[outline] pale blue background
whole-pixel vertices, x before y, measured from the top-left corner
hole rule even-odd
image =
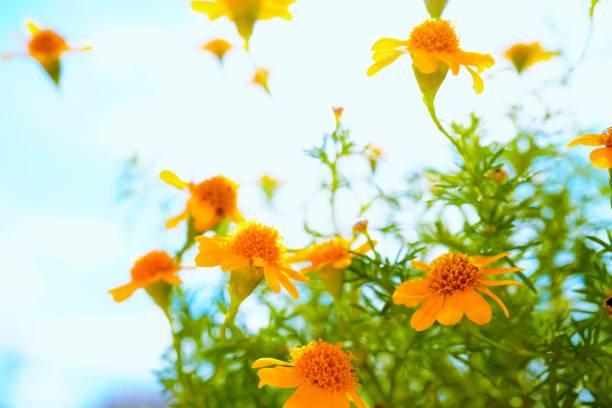
[[[34,17],[42,26],[56,29],[75,45],[94,45],[90,53],[65,55],[62,91],[57,91],[32,60],[19,58],[0,64],[0,407],[96,407],[112,396],[133,391],[157,396],[159,390],[151,371],[160,367],[160,356],[170,342],[164,319],[142,292],[117,306],[105,292],[127,280],[131,260],[153,248],[176,249],[181,230],[166,233],[163,228],[164,217],[179,210],[184,195],[154,181],[159,170],[169,167],[187,179],[200,179],[223,173],[241,183],[241,208],[245,214],[276,225],[294,248],[306,242],[300,227],[305,213],[322,229],[328,229],[323,195],[307,202],[321,169],[301,152],[333,127],[332,104],[346,107],[345,119],[358,143],[374,142],[387,152],[380,179],[388,187],[398,187],[405,174],[423,165],[447,166],[451,160],[447,145],[430,123],[411,73],[409,59],[404,57],[372,79],[365,76],[372,43],[382,36],[406,37],[412,27],[426,17],[423,5],[418,0],[300,0],[292,8],[295,20],[266,22],[257,26],[252,43],[252,58],[237,50],[229,54],[222,70],[214,59],[196,48],[216,35],[238,41],[232,26],[224,21],[209,23],[204,16],[191,12],[187,1],[100,0],[0,0],[0,53],[24,49],[24,19]],[[455,21],[465,50],[493,53],[499,63],[485,75],[486,92],[474,96],[468,74],[448,78],[439,96],[441,118],[463,120],[471,110],[485,116],[490,140],[505,140],[513,130],[504,114],[510,104],[519,103],[536,113],[539,105],[530,94],[537,86],[557,79],[579,57],[588,31],[588,0],[519,1],[451,0],[445,15]],[[566,89],[545,92],[543,98],[567,111],[558,141],[560,145],[584,129],[597,130],[612,124],[612,39],[612,2],[603,0],[598,7],[591,48]],[[540,40],[546,48],[563,50],[565,56],[535,68],[519,79],[500,55],[512,42]],[[115,199],[123,162],[135,153],[141,158],[138,198],[124,203]],[[266,208],[254,182],[264,170],[287,181],[273,210]],[[188,286],[215,289],[220,274],[210,269],[183,273]],[[255,62],[271,69],[272,98],[248,83]],[[347,229],[355,219],[356,197],[344,196],[343,226]],[[368,173],[364,162],[355,161],[350,169],[362,178]],[[561,149],[560,160],[568,160],[569,154]]]

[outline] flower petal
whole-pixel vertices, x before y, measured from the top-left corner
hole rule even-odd
[[[306,283],[309,282],[309,279],[298,272],[294,270],[289,268],[284,267],[280,269],[291,278],[300,282]]]
[[[440,324],[445,325],[453,325],[459,322],[462,318],[464,313],[463,309],[463,305],[461,302],[461,298],[456,292],[455,294],[449,295],[444,296],[444,302],[442,307],[437,315],[437,320]]]
[[[398,287],[395,290],[392,297],[394,304],[402,304],[411,307],[416,306],[428,296],[430,295],[429,289],[425,279],[418,279],[404,282]]]
[[[433,73],[436,69],[438,64],[438,59],[431,54],[423,51],[416,50],[411,52],[411,56],[413,61],[413,66],[418,69],[421,73],[425,74],[429,74]]]
[[[368,408],[368,404],[362,399],[355,388],[354,388],[348,391],[348,393],[349,399],[354,402],[357,406],[359,408]]]
[[[612,168],[612,147],[607,147],[603,148],[599,148],[592,151],[589,157],[590,161],[595,167],[603,169],[608,169]]]
[[[480,266],[484,266],[494,262],[507,256],[510,255],[510,252],[505,252],[497,255],[491,256],[475,256],[470,259],[477,265]]]
[[[224,259],[221,263],[221,268],[224,272],[228,272],[239,268],[243,268],[249,266],[249,259],[242,255],[234,254]]]
[[[443,296],[438,294],[433,294],[427,298],[427,299],[419,309],[413,314],[410,322],[410,326],[417,331],[423,331],[432,325],[443,305]]]
[[[285,361],[273,358],[260,358],[253,362],[251,368],[259,368],[266,367],[271,365],[292,366],[293,366],[293,364]]]
[[[263,269],[266,280],[272,291],[276,293],[280,293],[281,287],[275,273],[274,275],[273,267],[266,265]]]
[[[260,389],[266,385],[269,385],[280,388],[295,388],[301,385],[305,379],[300,375],[295,367],[276,367],[272,368],[263,368],[257,371],[260,380],[258,386]]]
[[[323,391],[324,390],[308,383],[303,383],[288,399],[283,406],[283,408],[300,408],[323,407],[332,407],[328,404],[331,393]]]
[[[117,302],[121,302],[125,300],[131,296],[135,291],[141,287],[140,285],[131,282],[129,283],[113,289],[108,292],[112,295],[114,300]]]
[[[566,148],[574,147],[578,145],[589,146],[598,146],[602,145],[602,134],[585,134],[573,140],[566,145]]]
[[[491,297],[502,309],[505,315],[509,318],[509,313],[507,308],[501,299],[491,291],[487,288],[482,286],[477,288],[479,290]]]
[[[404,40],[402,40],[391,38],[382,38],[375,42],[371,49],[374,51],[383,51],[392,50],[402,46],[406,46],[408,42]]]
[[[179,223],[188,218],[188,212],[186,208],[182,213],[167,220],[165,225],[167,229],[171,229],[177,226]]]
[[[214,20],[220,17],[224,14],[224,8],[221,3],[222,2],[217,1],[211,2],[213,1],[199,1],[195,0],[197,1],[192,1],[192,8],[194,11],[203,13],[208,15],[209,19]]]
[[[477,94],[481,93],[484,89],[484,83],[482,79],[478,73],[469,67],[465,66],[468,71],[471,75],[473,79],[473,83],[474,89]]]
[[[416,269],[423,272],[429,272],[431,269],[430,265],[426,264],[426,263],[419,260],[412,260],[411,263],[412,266]]]
[[[481,275],[496,275],[501,274],[518,272],[524,270],[524,268],[518,267],[501,267],[497,268],[484,269],[481,271]]]
[[[481,284],[482,283],[489,286],[493,286],[514,285],[522,285],[522,283],[518,281],[514,280],[490,280],[482,278],[480,280]]]
[[[398,51],[398,52],[389,56],[381,60],[376,62],[368,68],[367,73],[367,75],[371,77],[387,66],[394,62],[402,53]]]
[[[180,190],[181,190],[185,189],[188,185],[188,183],[187,183],[182,180],[174,173],[168,170],[164,170],[162,171],[161,171],[159,176],[161,180],[168,184],[173,186]]]
[[[459,293],[464,309],[464,311],[468,318],[475,323],[481,325],[489,322],[492,317],[492,312],[490,306],[483,297],[473,289],[468,289]]]
[[[178,285],[179,285],[183,283],[182,281],[176,274],[172,273],[162,274],[161,279],[165,282],[169,284]]]

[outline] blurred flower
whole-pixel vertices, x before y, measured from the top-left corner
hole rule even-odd
[[[427,10],[431,17],[436,19],[440,17],[443,12],[448,0],[424,0]]]
[[[437,258],[429,265],[417,260],[412,261],[413,267],[429,274],[424,278],[408,281],[401,284],[395,291],[393,295],[393,303],[402,304],[408,307],[415,307],[422,303],[421,307],[413,314],[410,324],[412,328],[418,331],[423,331],[432,325],[436,320],[443,325],[453,325],[459,322],[464,314],[475,323],[480,325],[488,323],[492,317],[492,312],[490,306],[478,291],[488,295],[500,306],[508,318],[509,312],[503,302],[496,295],[483,285],[491,286],[510,285],[520,285],[520,282],[513,280],[489,280],[484,275],[495,275],[520,271],[523,268],[498,268],[484,269],[485,266],[507,256],[509,252],[489,257],[471,257],[458,253],[448,253]]]
[[[459,73],[460,66],[464,66],[472,76],[476,92],[480,93],[484,88],[484,84],[480,76],[472,67],[476,68],[480,72],[494,64],[494,59],[489,55],[462,51],[459,46],[459,40],[454,29],[448,20],[441,20],[429,19],[418,25],[413,29],[408,40],[385,38],[378,40],[372,47],[374,63],[368,70],[368,75],[372,76],[404,54],[410,54],[413,61],[413,67],[423,94],[435,93],[443,80],[449,67],[455,76]]]
[[[270,96],[271,94],[268,84],[269,72],[267,69],[263,68],[257,68],[254,74],[252,79],[252,83],[261,86]]]
[[[383,150],[379,147],[375,146],[371,144],[367,144],[364,148],[363,152],[368,160],[372,172],[375,172],[379,161],[383,156]]]
[[[522,73],[526,69],[540,62],[546,61],[561,54],[558,52],[554,52],[544,51],[540,43],[538,42],[528,44],[524,43],[518,43],[509,48],[505,53],[505,57],[511,61],[515,67],[518,73]]]
[[[289,267],[285,257],[285,248],[276,229],[250,221],[241,223],[231,237],[214,237],[200,236],[195,238],[199,243],[199,252],[195,259],[197,265],[203,267],[210,267],[219,265],[223,271],[228,272],[235,270],[247,268],[254,268],[256,273],[265,277],[271,289],[277,293],[281,291],[281,285],[297,300],[298,292],[296,287],[289,278],[305,283],[309,280]]]
[[[344,279],[344,270],[350,266],[355,255],[353,252],[360,254],[364,254],[372,249],[370,242],[366,243],[351,251],[350,247],[354,243],[355,239],[349,241],[341,237],[336,237],[327,241],[313,245],[302,250],[297,251],[293,256],[288,259],[290,263],[310,262],[311,265],[300,270],[301,274],[307,274],[314,271],[318,271],[323,282],[328,290],[334,297],[339,298],[342,292],[342,287]]]
[[[612,317],[612,296],[608,296],[604,301],[604,307],[609,317]]]
[[[500,167],[487,173],[487,177],[496,182],[497,183],[501,183],[507,180],[508,179],[508,175],[507,171],[503,168]]]
[[[61,74],[61,56],[65,53],[71,51],[86,51],[91,49],[91,47],[84,47],[76,48],[69,46],[65,39],[54,31],[47,29],[41,29],[32,21],[28,21],[26,25],[31,34],[28,44],[27,55],[35,59],[45,70],[55,84],[59,86]],[[12,55],[8,54],[3,56],[3,59],[8,59],[19,54]]]
[[[248,50],[249,41],[253,31],[255,23],[259,20],[269,20],[275,18],[281,18],[287,20],[291,20],[292,16],[288,9],[297,0],[192,0],[192,8],[194,11],[201,12],[207,15],[211,21],[224,16],[234,22],[239,33],[245,41],[245,46]]]
[[[274,196],[277,190],[282,183],[281,181],[267,174],[264,174],[258,179],[258,183],[265,196],[268,203],[271,203]]]
[[[223,62],[224,56],[232,47],[231,43],[223,39],[219,38],[211,41],[206,44],[202,47],[204,50],[208,51],[213,54],[218,58],[219,62]]]
[[[592,151],[589,158],[592,165],[598,168],[605,169],[612,169],[612,126],[600,134],[586,134],[579,137],[570,142],[566,147],[570,148],[578,145],[589,146],[603,146]]]
[[[368,404],[360,397],[357,391],[359,386],[352,363],[355,357],[349,352],[344,352],[339,344],[330,344],[319,339],[299,348],[291,349],[290,353],[292,357],[290,362],[269,358],[260,358],[253,363],[252,368],[260,368],[257,373],[260,379],[259,389],[267,385],[282,388],[298,388],[285,403],[283,408],[311,408],[315,406],[330,408],[348,408],[351,401],[360,408],[367,408]],[[272,365],[276,366],[271,368],[264,368]]]
[[[363,234],[367,233],[368,227],[368,220],[361,220],[359,221],[353,225],[352,230],[354,234]]]
[[[334,114],[336,125],[337,126],[340,124],[341,118],[344,111],[344,108],[340,106],[336,107],[332,107],[333,112]]]
[[[156,283],[163,282],[170,284],[177,285],[182,283],[176,274],[182,268],[176,264],[173,258],[164,251],[153,251],[136,260],[134,265],[131,270],[131,282],[111,290],[109,292],[113,297],[116,302],[121,302],[127,299],[139,288],[148,288]]]
[[[167,221],[166,228],[173,228],[182,221],[188,219],[190,215],[193,219],[195,228],[200,231],[205,231],[214,227],[222,221],[228,219],[234,222],[239,222],[243,221],[243,217],[237,208],[237,191],[238,185],[232,181],[222,176],[218,176],[205,180],[198,184],[184,182],[177,176],[169,170],[165,170],[160,173],[161,180],[181,190],[188,188],[190,193],[190,197],[183,212],[177,216],[173,217]]]

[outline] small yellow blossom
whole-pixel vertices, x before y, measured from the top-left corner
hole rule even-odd
[[[570,148],[578,145],[589,146],[603,146],[592,151],[589,158],[592,165],[601,169],[612,169],[612,126],[599,134],[586,134],[579,137],[570,142],[566,147]]]
[[[368,70],[368,75],[372,76],[404,54],[410,54],[413,61],[413,67],[419,81],[419,75],[431,75],[438,74],[437,87],[441,84],[448,69],[456,76],[459,72],[460,67],[464,66],[473,78],[474,88],[478,94],[484,89],[484,84],[478,73],[494,65],[494,60],[490,55],[463,51],[459,46],[459,40],[453,27],[448,20],[438,19],[429,19],[418,25],[413,29],[408,40],[402,40],[390,38],[384,38],[377,41],[372,47],[374,63]],[[418,83],[425,94],[436,90],[423,90],[423,80]]]
[[[278,188],[282,185],[281,181],[267,174],[263,174],[258,180],[258,183],[266,198],[269,203],[271,202]]]
[[[539,42],[529,43],[518,43],[509,48],[505,53],[505,57],[511,61],[518,73],[522,73],[526,69],[540,62],[546,61],[561,54],[558,52],[545,51]]]
[[[202,48],[207,51],[213,54],[218,58],[219,62],[223,62],[224,56],[232,47],[231,43],[223,39],[219,38],[211,41],[205,44]]]
[[[223,176],[218,176],[205,180],[198,184],[185,182],[169,170],[165,170],[160,173],[160,178],[165,182],[181,190],[188,189],[190,194],[190,198],[187,202],[185,210],[180,214],[168,220],[166,224],[167,228],[172,228],[190,217],[193,219],[195,228],[199,231],[205,231],[214,227],[222,221],[228,219],[234,222],[239,222],[243,221],[243,217],[237,207],[237,184]]]
[[[245,47],[247,48],[256,22],[260,20],[269,20],[275,18],[281,18],[287,20],[291,20],[292,16],[288,9],[297,0],[192,0],[192,10],[206,14],[210,20],[215,20],[221,17],[226,17],[235,24],[239,34],[241,35],[245,42]]]
[[[173,258],[164,251],[153,251],[136,260],[134,265],[131,270],[131,282],[122,286],[116,288],[109,291],[113,298],[117,302],[121,302],[127,299],[139,288],[147,288],[159,282],[164,282],[168,284],[178,285],[182,283],[176,274],[182,268],[176,264]]]
[[[332,111],[333,111],[336,124],[336,126],[339,126],[343,112],[344,112],[344,108],[340,106],[336,106],[338,107],[332,107]]]
[[[369,144],[364,147],[363,153],[368,160],[372,173],[376,170],[378,163],[383,156],[383,152],[382,148]]]
[[[58,86],[60,82],[61,70],[61,58],[64,53],[74,51],[88,51],[92,47],[83,47],[77,48],[69,46],[65,39],[53,30],[40,28],[32,21],[28,21],[26,25],[31,35],[28,44],[27,55],[36,60],[45,70],[53,82]],[[9,59],[14,55],[8,54],[3,56],[3,59]]]
[[[401,284],[395,291],[393,295],[393,303],[412,307],[421,306],[413,315],[410,322],[411,327],[418,331],[423,331],[432,325],[436,320],[443,325],[453,325],[458,323],[462,318],[464,314],[473,322],[480,325],[488,323],[492,317],[492,309],[480,293],[481,292],[489,296],[500,306],[508,318],[509,314],[504,302],[485,286],[517,285],[521,283],[514,280],[490,280],[485,276],[516,272],[523,270],[515,267],[507,268],[483,268],[487,265],[505,257],[510,253],[504,253],[489,257],[472,257],[459,253],[448,253],[435,259],[430,265],[418,260],[412,261],[413,267],[428,274],[425,278],[407,281]]]
[[[297,388],[285,403],[282,408],[311,408],[315,407],[336,408],[348,408],[352,401],[358,408],[368,408],[368,404],[361,398],[357,391],[359,386],[352,363],[355,358],[352,353],[343,351],[339,344],[334,345],[321,340],[309,342],[308,345],[290,350],[291,361],[287,362],[273,358],[260,358],[253,363],[252,368],[259,369],[257,373],[260,379],[259,388],[269,385],[280,388]]]
[[[268,84],[269,72],[267,69],[263,68],[257,68],[255,72],[251,81],[254,84],[260,86],[270,95],[271,95],[271,93]]]
[[[305,283],[309,280],[289,267],[285,255],[285,249],[281,238],[276,229],[250,221],[239,224],[233,235],[229,237],[217,236],[213,237],[201,236],[195,238],[199,244],[199,252],[195,259],[197,266],[205,267],[220,266],[222,270],[227,272],[248,269],[256,276],[265,277],[271,289],[276,293],[280,292],[282,286],[290,293],[293,298],[297,299],[299,294],[297,288],[289,278]]]

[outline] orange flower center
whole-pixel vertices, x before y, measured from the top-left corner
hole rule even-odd
[[[236,185],[230,180],[222,176],[217,176],[204,181],[197,185],[192,184],[190,188],[193,196],[198,200],[204,201],[211,205],[215,210],[217,216],[223,217],[228,215],[235,211],[236,207],[237,197]]]
[[[449,294],[469,288],[477,286],[480,275],[480,268],[472,262],[468,256],[458,253],[449,253],[436,258],[431,264],[431,270],[427,278],[427,282],[431,291],[435,293],[444,294]]]
[[[65,51],[69,48],[67,44],[63,38],[51,30],[41,30],[32,37],[28,45],[29,52],[32,56],[44,58],[55,58]]]
[[[412,51],[415,50],[421,50],[429,52],[437,51],[448,52],[456,52],[459,48],[459,40],[454,29],[449,21],[437,19],[430,19],[416,26],[412,31],[410,35],[408,49]]]
[[[251,222],[249,222],[241,225],[236,233],[234,234],[229,243],[229,247],[235,252],[248,258],[261,258],[268,264],[273,264],[278,263],[282,255],[283,249],[278,231],[273,228]]]
[[[357,381],[351,361],[355,358],[352,354],[343,351],[339,345],[334,345],[318,340],[303,347],[291,350],[292,359],[298,372],[311,384],[331,392],[336,392],[347,391],[353,388]]]
[[[137,260],[131,270],[131,276],[134,281],[145,281],[154,277],[158,274],[178,269],[172,257],[163,251],[152,251]]]

